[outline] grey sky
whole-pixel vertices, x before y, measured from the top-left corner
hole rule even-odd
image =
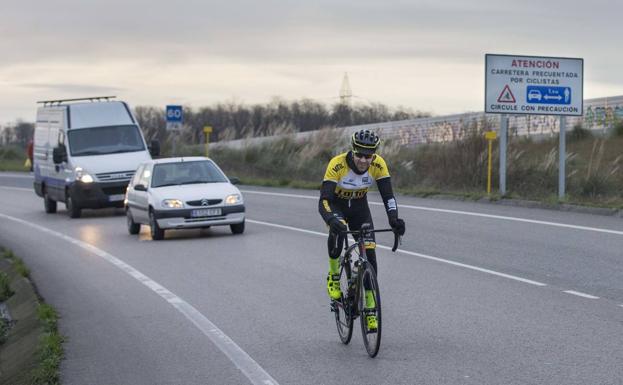
[[[49,2],[26,1],[6,2],[0,14],[0,124],[17,119],[34,120],[37,100],[113,94],[135,106],[181,103],[197,107],[228,100],[250,103],[266,103],[275,95],[290,100],[307,97],[328,103],[335,103],[344,73],[348,73],[355,101],[372,101],[440,114],[482,110],[484,101],[484,53],[573,57],[584,58],[584,96],[588,98],[623,94],[623,76],[620,69],[623,58],[618,43],[622,30],[623,3],[600,1],[415,1],[322,0],[313,2],[268,0],[262,1],[186,1],[178,3],[158,1],[72,0]]]

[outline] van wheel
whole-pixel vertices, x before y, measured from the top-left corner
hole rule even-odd
[[[44,202],[44,208],[46,213],[55,213],[57,210],[57,202],[49,198],[48,192],[44,190],[44,198],[43,196]]]
[[[153,240],[162,240],[164,237],[164,233],[165,231],[158,226],[157,222],[153,213],[153,211],[149,211],[149,219],[151,230],[150,229],[151,236]]]
[[[79,218],[81,215],[81,208],[77,206],[71,197],[71,195],[67,191],[66,196],[65,204],[67,212],[70,218]]]
[[[128,232],[133,235],[138,234],[140,231],[140,224],[135,223],[132,217],[131,213],[129,209],[126,210],[127,226]]]
[[[244,231],[245,227],[245,223],[244,221],[238,224],[234,224],[230,225],[231,232],[234,234],[242,234]]]

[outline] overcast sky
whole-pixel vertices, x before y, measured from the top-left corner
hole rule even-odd
[[[267,0],[229,1],[194,0],[181,2],[161,1],[76,0],[42,1],[20,0],[4,2],[0,15],[0,124],[19,119],[34,121],[37,100],[104,95],[116,95],[132,106],[182,104],[198,107],[231,100],[247,104],[266,103],[276,96],[289,100],[309,98],[330,104],[336,103],[344,73],[348,73],[355,102],[380,102],[394,107],[402,106],[439,115],[484,110],[484,53],[584,58],[584,98],[623,95],[623,53],[620,42],[623,31],[623,2],[595,0],[504,1],[424,0],[316,0],[312,2]]]

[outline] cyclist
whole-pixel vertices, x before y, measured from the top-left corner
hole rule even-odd
[[[354,133],[351,138],[351,150],[334,157],[328,164],[320,192],[319,209],[320,214],[330,229],[328,238],[329,270],[327,278],[327,289],[330,298],[336,300],[341,298],[341,292],[339,280],[339,258],[343,245],[347,225],[352,230],[358,230],[363,223],[373,224],[366,193],[375,180],[384,203],[390,225],[398,234],[403,235],[405,231],[405,222],[398,217],[397,205],[392,189],[391,180],[385,160],[376,153],[381,139],[374,133],[368,130],[362,130]],[[366,255],[374,270],[378,273],[375,250],[376,246],[374,232],[365,240]],[[367,309],[375,308],[374,295],[370,288],[369,283],[364,282]],[[375,314],[370,313],[367,317],[368,330],[373,330],[377,329],[377,319]]]

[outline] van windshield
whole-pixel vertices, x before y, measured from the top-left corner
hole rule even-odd
[[[151,187],[160,187],[176,185],[212,183],[222,183],[228,181],[221,171],[210,161],[192,161],[173,163],[168,163],[156,164],[154,167]]]
[[[70,130],[68,132],[68,137],[70,152],[72,156],[101,155],[109,154],[141,151],[145,149],[144,143],[138,128],[136,125],[120,125],[118,126],[112,126],[98,127]]]

